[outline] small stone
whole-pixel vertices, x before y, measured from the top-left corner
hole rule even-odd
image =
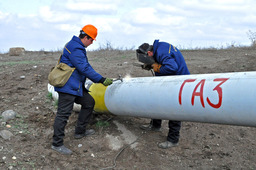
[[[14,160],[18,159],[14,156],[11,158]]]
[[[15,117],[17,113],[12,110],[7,110],[3,112],[2,115],[4,121],[8,121],[9,120],[15,118]]]
[[[6,130],[2,130],[1,132],[0,130],[0,136],[6,140],[11,138],[13,135],[10,131]]]
[[[82,144],[78,144],[79,149],[81,146],[82,148]]]

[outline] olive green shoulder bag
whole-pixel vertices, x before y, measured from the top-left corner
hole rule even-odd
[[[60,62],[62,55],[61,55],[56,66],[52,68],[48,76],[49,84],[50,84],[55,87],[63,87],[69,79],[73,72],[76,68],[72,68],[66,64],[64,63],[60,63]],[[65,47],[65,48],[71,55],[71,52]]]

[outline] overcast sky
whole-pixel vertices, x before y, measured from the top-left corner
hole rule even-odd
[[[14,47],[23,47],[27,50],[58,50],[62,49],[66,42],[70,40],[73,35],[78,35],[81,28],[87,24],[94,24],[98,29],[97,41],[87,48],[92,50],[105,46],[108,42],[115,48],[136,48],[141,44],[145,42],[152,44],[155,39],[160,39],[160,41],[166,41],[181,48],[212,47],[220,47],[232,44],[237,45],[250,45],[251,42],[247,35],[249,30],[256,32],[256,0],[178,0],[180,1],[169,0],[68,0],[0,0],[0,52],[8,52],[9,48]]]

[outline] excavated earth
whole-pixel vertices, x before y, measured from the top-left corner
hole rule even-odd
[[[162,132],[144,132],[138,127],[142,124],[148,123],[150,119],[134,117],[125,117],[95,113],[89,127],[96,130],[96,135],[78,140],[73,139],[75,125],[78,113],[73,112],[66,127],[65,145],[74,152],[71,156],[61,155],[50,149],[53,131],[52,127],[56,111],[56,105],[47,90],[49,70],[56,64],[61,52],[48,52],[42,51],[36,52],[26,51],[18,56],[11,56],[7,53],[0,55],[0,112],[13,109],[17,114],[16,118],[6,122],[1,119],[0,130],[8,130],[14,135],[9,139],[0,138],[0,169],[102,169],[106,168],[113,169],[203,169],[256,169],[256,145],[255,141],[256,131],[255,127],[248,127],[212,124],[189,122],[183,122],[181,132],[180,144],[176,147],[164,150],[157,147],[158,143],[164,141],[168,132],[167,121],[163,121]],[[256,71],[256,48],[250,47],[239,48],[196,50],[186,50],[182,51],[190,71],[193,74]],[[134,77],[152,76],[150,71],[143,70],[133,65],[136,60],[135,50],[100,50],[88,52],[89,61],[95,70],[106,77],[116,77],[120,74],[124,77],[128,75]]]

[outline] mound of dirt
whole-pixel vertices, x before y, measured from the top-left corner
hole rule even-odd
[[[71,156],[61,155],[50,149],[53,131],[52,127],[56,111],[56,105],[49,95],[47,89],[47,78],[49,71],[56,63],[60,55],[60,52],[36,52],[26,51],[17,57],[6,54],[0,54],[0,103],[1,113],[7,110],[13,110],[18,113],[17,117],[7,122],[8,127],[1,121],[0,130],[9,130],[13,135],[10,140],[0,139],[0,169],[100,169],[108,167],[114,169],[256,169],[256,147],[255,143],[256,129],[251,127],[246,127],[208,124],[188,122],[183,122],[179,146],[171,149],[164,150],[157,147],[157,143],[164,141],[168,132],[167,121],[163,121],[163,130],[159,132],[144,132],[139,129],[140,124],[148,123],[150,119],[130,117],[121,117],[110,115],[95,115],[89,126],[96,130],[96,135],[78,140],[73,138],[75,124],[77,117],[75,111],[71,116],[66,127],[65,145],[74,151]],[[256,48],[234,48],[220,50],[186,50],[182,52],[192,74],[251,71],[256,69]],[[135,51],[106,50],[88,52],[89,61],[95,70],[106,77],[116,77],[120,74],[124,76],[129,75],[133,77],[152,76],[150,71],[146,71],[133,65],[136,60]],[[104,125],[97,123],[106,121]]]

